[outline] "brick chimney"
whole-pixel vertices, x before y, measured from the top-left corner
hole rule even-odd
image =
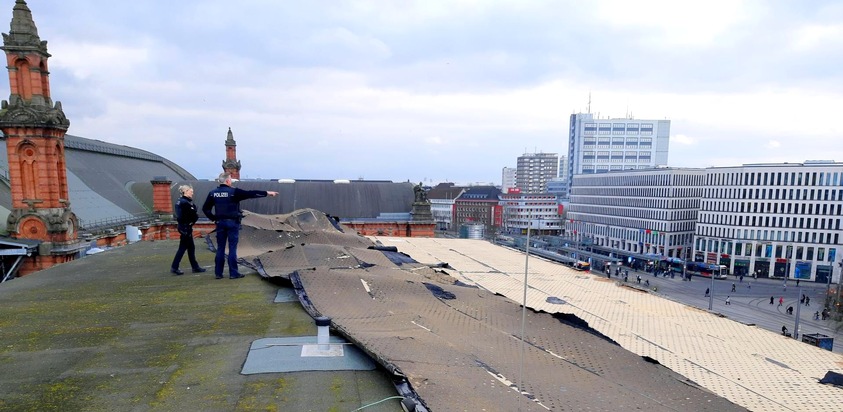
[[[151,182],[153,189],[153,212],[160,218],[167,220],[173,219],[173,203],[171,195],[171,186],[172,182],[164,176],[156,176]]]

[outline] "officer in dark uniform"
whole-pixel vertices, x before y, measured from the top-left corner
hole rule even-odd
[[[189,185],[183,185],[178,188],[181,195],[175,206],[175,213],[178,226],[177,226],[180,236],[180,241],[178,250],[171,265],[171,273],[181,276],[184,272],[179,269],[179,265],[186,250],[190,264],[194,273],[199,273],[207,271],[199,265],[195,257],[195,246],[193,238],[193,226],[198,219],[197,209],[193,201],[193,188]]]
[[[239,236],[241,213],[239,202],[246,199],[275,196],[279,193],[272,191],[249,191],[231,187],[232,181],[230,174],[222,173],[218,179],[220,185],[209,193],[202,208],[205,215],[216,224],[216,232],[217,248],[215,260],[215,274],[217,279],[223,278],[223,272],[225,261],[225,248],[227,242],[229,247],[228,260],[230,280],[244,277],[238,271],[237,257],[236,252]]]

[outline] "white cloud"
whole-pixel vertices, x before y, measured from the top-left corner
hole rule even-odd
[[[434,145],[438,146],[444,144],[444,140],[440,137],[436,136],[432,136],[425,139],[425,143],[429,145]]]
[[[676,143],[684,145],[695,145],[698,140],[683,134],[676,134],[670,137],[670,144]]]
[[[671,118],[670,166],[683,167],[831,158],[843,161],[843,125],[836,120],[843,103],[838,57],[843,37],[839,6],[821,1],[795,5],[773,2],[719,0],[705,3],[617,0],[560,4],[537,1],[363,1],[303,3],[249,0],[237,8],[220,1],[106,3],[78,0],[48,7],[30,4],[41,37],[49,43],[53,99],[62,101],[71,123],[71,134],[138,147],[163,155],[202,177],[217,175],[227,128],[232,127],[243,166],[249,176],[413,180],[498,181],[501,167],[513,164],[520,153],[536,151],[566,153],[570,113],[584,111],[592,94],[592,112],[602,117]],[[395,153],[418,146],[423,151],[412,159],[396,159]],[[10,6],[0,9],[0,21],[11,18]]]
[[[842,44],[841,38],[843,38],[843,24],[826,25],[810,24],[798,28],[792,34],[790,41],[790,47],[797,51],[802,51],[819,50],[833,46],[838,47]]]
[[[664,47],[672,47],[684,45],[699,46],[710,45],[754,13],[748,9],[748,3],[732,0],[715,0],[703,2],[690,2],[667,0],[640,0],[636,1],[612,0],[596,2],[596,17],[602,20],[612,27],[639,30],[647,34],[643,37],[649,44]]]

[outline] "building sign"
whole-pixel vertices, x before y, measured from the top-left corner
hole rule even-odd
[[[493,212],[494,216],[493,219],[494,223],[493,225],[498,227],[503,226],[503,207],[500,205],[495,205],[493,208]]]

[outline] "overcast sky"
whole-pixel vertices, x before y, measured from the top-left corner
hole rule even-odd
[[[677,167],[731,166],[759,162],[797,162],[820,159],[843,161],[843,68],[843,1],[527,1],[422,1],[142,0],[28,0],[41,39],[49,42],[52,99],[61,101],[71,124],[68,134],[141,148],[169,158],[203,180],[220,173],[228,127],[234,132],[242,178],[349,179],[500,184],[502,167],[514,167],[520,154],[538,152],[566,154],[570,113],[585,112],[591,95],[591,112],[600,116],[671,120],[669,165]],[[3,0],[0,20],[10,21],[14,0]]]

